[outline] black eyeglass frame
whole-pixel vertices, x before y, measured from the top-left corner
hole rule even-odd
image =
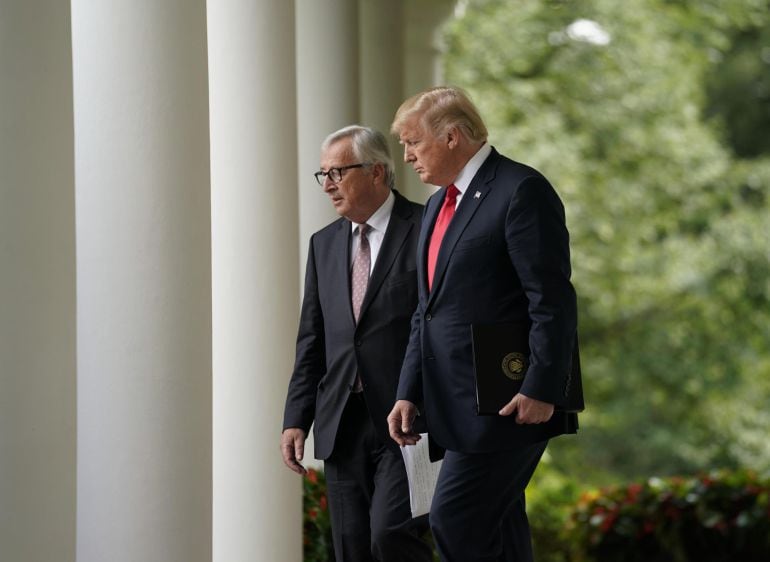
[[[343,173],[345,170],[371,166],[371,163],[358,163],[340,167],[333,167],[325,172],[321,170],[314,173],[314,176],[319,185],[324,186],[325,177],[328,176],[333,183],[337,183],[341,181],[343,177]]]

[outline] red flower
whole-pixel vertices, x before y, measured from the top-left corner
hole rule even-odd
[[[312,469],[309,469],[307,474],[307,478],[311,483],[316,484],[318,483],[318,479],[316,470]]]
[[[627,491],[626,503],[635,503],[639,495],[643,489],[643,485],[637,483],[636,484],[632,484],[628,486]]]
[[[615,513],[611,513],[601,522],[600,528],[603,533],[606,533],[611,530],[614,524],[617,519],[617,515]]]
[[[327,509],[327,497],[324,495],[322,495],[319,500],[319,505],[322,511],[326,511]]]
[[[316,519],[318,515],[318,511],[314,508],[312,508],[308,510],[308,515],[311,520],[316,520]]]

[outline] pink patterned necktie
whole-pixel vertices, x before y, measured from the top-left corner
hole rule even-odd
[[[351,277],[351,299],[353,312],[356,323],[358,323],[362,304],[368,283],[371,264],[371,254],[370,247],[367,235],[371,227],[367,224],[361,224],[357,229],[359,236],[359,246],[358,251],[353,261]]]

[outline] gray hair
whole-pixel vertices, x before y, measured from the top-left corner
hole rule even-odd
[[[330,134],[323,142],[321,146],[322,153],[335,143],[346,138],[350,138],[354,157],[361,162],[366,163],[383,165],[385,183],[392,190],[395,185],[395,177],[394,166],[385,136],[380,132],[374,129],[358,125],[350,125]]]

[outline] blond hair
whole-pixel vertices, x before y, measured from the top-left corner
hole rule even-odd
[[[470,142],[482,142],[486,141],[488,134],[486,127],[477,109],[467,94],[461,88],[446,86],[439,86],[424,91],[407,99],[397,110],[391,129],[392,134],[399,135],[407,122],[417,117],[424,128],[435,135],[441,134],[451,127],[457,127]]]

